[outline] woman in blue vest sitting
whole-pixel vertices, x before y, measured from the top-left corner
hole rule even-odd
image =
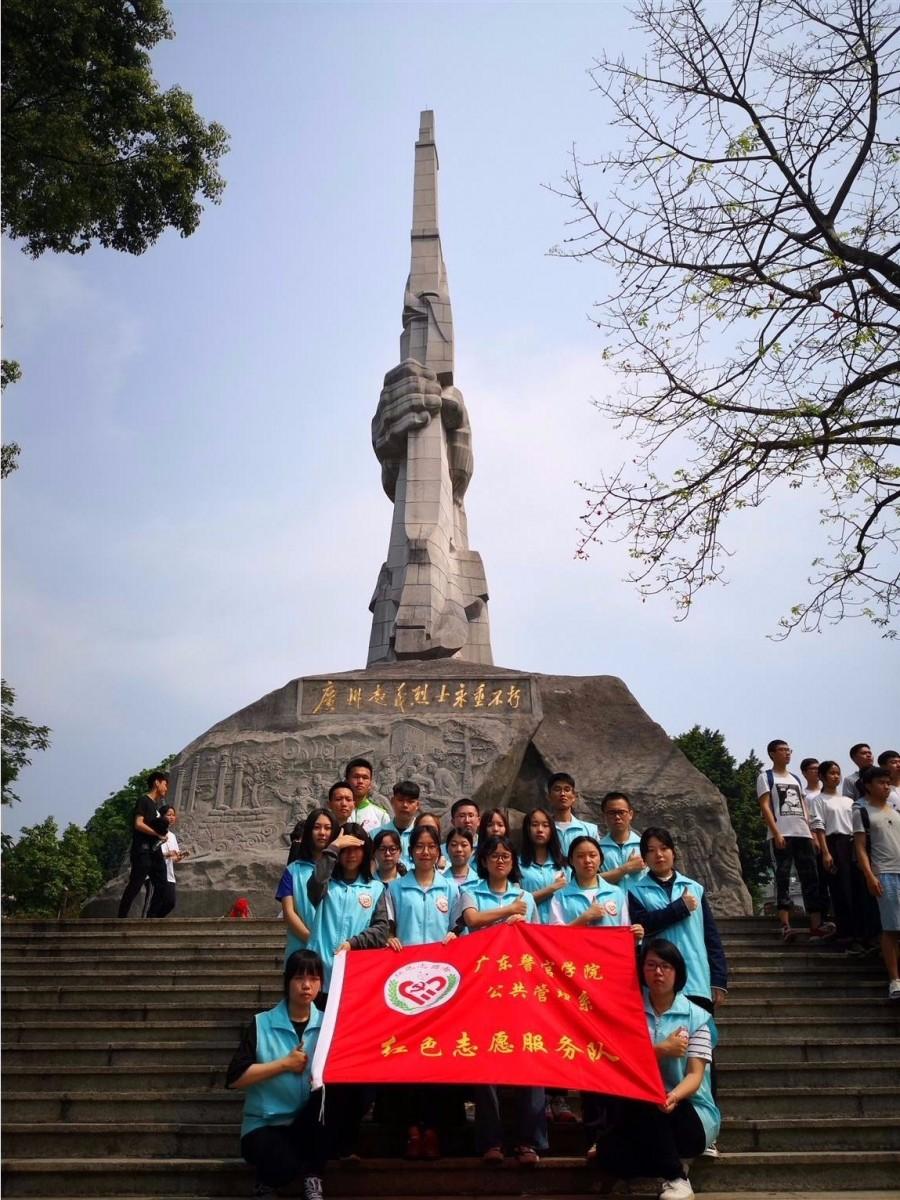
[[[525,921],[539,923],[534,898],[520,886],[521,878],[516,853],[508,836],[488,836],[479,840],[477,861],[480,883],[466,886],[461,892],[459,903],[459,921],[470,933],[502,923]],[[513,1153],[520,1165],[533,1166],[539,1162],[538,1150],[548,1148],[544,1089],[537,1087],[518,1087],[512,1090],[516,1093],[518,1142]],[[503,1131],[498,1088],[491,1086],[476,1086],[475,1091],[477,1145],[485,1164],[500,1165],[503,1161]]]
[[[604,1183],[607,1191],[615,1180],[656,1175],[664,1178],[659,1200],[689,1200],[694,1195],[682,1160],[695,1158],[716,1141],[721,1118],[711,1091],[708,1069],[715,1039],[715,1026],[709,1013],[683,995],[688,970],[682,954],[672,942],[658,938],[644,943],[640,960],[646,1018],[667,1097],[663,1105],[620,1099],[616,1101],[613,1123],[596,1145],[596,1162],[606,1177]]]
[[[457,937],[452,928],[460,890],[455,882],[436,869],[442,852],[440,834],[428,824],[419,824],[410,835],[409,848],[414,868],[391,883],[389,892],[394,932],[387,944],[397,952],[405,947],[435,943],[446,943]],[[408,1120],[406,1154],[408,1158],[438,1159],[441,1153],[438,1129],[447,1124],[455,1089],[430,1085],[404,1090]]]
[[[648,938],[664,931],[667,939],[677,946],[684,958],[687,971],[686,993],[689,998],[711,1013],[716,1003],[724,1002],[727,994],[727,962],[719,933],[702,884],[683,875],[676,868],[677,853],[672,835],[665,828],[649,827],[643,832],[639,849],[648,869],[645,874],[632,882],[628,895],[632,920],[642,925]]]
[[[293,952],[308,945],[316,910],[308,898],[307,884],[324,849],[337,835],[339,828],[336,817],[329,809],[319,808],[309,813],[304,822],[298,844],[292,847],[290,859],[277,888],[275,899],[281,903],[287,934],[285,963]]]
[[[284,1187],[303,1174],[305,1200],[322,1200],[322,1174],[325,1163],[324,1140],[318,1125],[322,1092],[310,1092],[311,1064],[323,1016],[314,1003],[323,985],[323,963],[317,954],[301,949],[290,956],[284,970],[284,997],[274,1008],[256,1015],[246,1028],[226,1074],[226,1087],[246,1090],[241,1137],[241,1155],[256,1169],[255,1197],[275,1196],[275,1188]]]

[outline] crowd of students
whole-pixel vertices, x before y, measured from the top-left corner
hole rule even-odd
[[[878,754],[877,764],[870,745],[857,742],[848,752],[856,770],[844,778],[841,764],[831,759],[804,758],[800,765],[802,779],[789,770],[792,750],[783,739],[774,739],[766,749],[773,765],[758,776],[757,791],[766,827],[775,880],[775,901],[782,941],[794,941],[790,887],[792,869],[799,881],[811,942],[831,942],[851,956],[881,953],[887,974],[889,999],[900,1001],[900,969],[897,956],[900,943],[900,752],[891,749]]]
[[[693,1195],[683,1160],[715,1151],[719,1120],[711,1064],[715,1036],[714,1011],[727,995],[727,962],[703,885],[679,872],[674,837],[666,828],[632,829],[633,807],[625,792],[610,792],[601,803],[605,831],[576,815],[578,796],[573,776],[559,772],[548,779],[547,804],[525,813],[520,830],[511,830],[507,812],[494,808],[483,812],[467,797],[453,803],[446,835],[435,815],[419,811],[419,788],[411,781],[398,781],[391,796],[392,815],[371,801],[372,767],[365,759],[353,759],[321,808],[314,809],[292,832],[289,859],[276,893],[286,924],[284,1001],[252,1022],[228,1071],[228,1086],[247,1089],[241,1153],[257,1169],[256,1195],[267,1195],[302,1174],[307,1200],[319,1200],[324,1157],[355,1157],[360,1123],[372,1097],[366,1087],[329,1087],[324,1135],[308,1146],[309,1128],[319,1114],[320,1095],[309,1092],[309,1067],[319,1026],[318,1014],[338,952],[452,941],[504,923],[527,921],[558,925],[630,927],[638,948],[647,1019],[668,1095],[663,1107],[588,1094],[581,1097],[588,1158],[606,1180],[656,1174],[664,1179],[661,1200],[682,1200]],[[473,1086],[476,1147],[486,1165],[504,1162],[504,1095],[513,1098],[514,1157],[523,1166],[535,1165],[548,1145],[548,1120],[575,1121],[565,1092],[523,1087],[501,1093],[497,1087]],[[391,1097],[390,1114],[403,1120],[402,1141],[407,1157],[435,1159],[441,1155],[441,1139],[462,1108],[460,1089],[425,1086]]]

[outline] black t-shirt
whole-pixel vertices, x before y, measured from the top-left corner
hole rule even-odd
[[[232,1088],[237,1080],[244,1074],[247,1069],[257,1061],[256,1053],[257,1043],[256,1022],[254,1017],[243,1029],[240,1044],[233,1057],[226,1073],[226,1088]],[[308,1021],[291,1021],[301,1043]]]
[[[161,834],[167,832],[167,823],[164,817],[160,816],[157,804],[149,795],[145,795],[137,802],[133,815],[133,826],[136,819],[140,816],[146,824]],[[158,850],[161,845],[159,838],[148,836],[133,827],[132,851]]]

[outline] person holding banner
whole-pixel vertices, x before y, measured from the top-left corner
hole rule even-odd
[[[534,897],[540,922],[545,925],[551,923],[550,906],[552,898],[568,881],[567,863],[552,816],[545,808],[535,808],[526,814],[522,828],[522,845],[519,859],[523,886]]]
[[[308,896],[307,885],[316,864],[325,848],[337,835],[339,828],[336,818],[329,809],[319,808],[313,810],[305,820],[295,854],[292,846],[292,857],[282,876],[276,891],[276,900],[281,904],[287,933],[285,964],[291,954],[307,945],[315,916],[315,910]]]
[[[322,1200],[322,1176],[325,1164],[324,1141],[319,1126],[321,1091],[310,1092],[310,1067],[323,1017],[315,1005],[325,975],[320,957],[308,950],[298,950],[289,957],[283,975],[284,997],[273,1009],[257,1014],[246,1028],[226,1075],[226,1088],[246,1090],[241,1136],[241,1155],[256,1170],[255,1197],[275,1196],[275,1189],[284,1187],[303,1174],[305,1200]]]
[[[667,1094],[665,1104],[655,1105],[644,1101],[616,1099],[612,1124],[597,1143],[591,1155],[612,1184],[613,1180],[656,1175],[664,1179],[659,1200],[689,1200],[694,1194],[682,1160],[695,1158],[716,1141],[722,1117],[713,1098],[707,1067],[711,1060],[716,1028],[709,1013],[682,994],[688,977],[685,959],[674,943],[659,938],[646,943],[641,953],[641,971],[647,1023]]]
[[[457,937],[452,927],[459,894],[457,883],[438,871],[436,865],[441,855],[440,835],[429,824],[421,824],[412,831],[409,847],[414,869],[391,884],[389,891],[390,906],[393,910],[394,935],[386,942],[391,949],[398,952],[405,947],[433,943],[446,944]],[[441,1153],[438,1130],[448,1119],[448,1089],[430,1085],[409,1089],[406,1096],[409,1119],[406,1147],[406,1158],[438,1159]]]
[[[534,898],[520,886],[521,878],[517,857],[509,837],[487,835],[479,839],[478,870],[481,882],[462,890],[458,904],[459,921],[471,932],[502,923],[510,924],[523,921],[539,923]],[[533,1166],[539,1162],[538,1150],[547,1150],[546,1097],[544,1087],[516,1087],[518,1143],[513,1153],[521,1166]],[[480,1085],[475,1088],[476,1144],[485,1164],[500,1165],[503,1161],[503,1130],[498,1087]]]

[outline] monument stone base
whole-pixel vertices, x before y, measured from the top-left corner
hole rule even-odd
[[[183,750],[172,767],[169,797],[179,811],[178,839],[192,856],[177,866],[178,916],[224,916],[238,896],[248,897],[254,916],[275,916],[274,892],[287,858],[290,829],[321,802],[351,757],[361,755],[374,763],[374,799],[388,809],[392,783],[409,778],[422,788],[422,808],[443,816],[457,797],[470,796],[481,807],[508,807],[513,825],[530,808],[546,801],[546,781],[552,772],[567,771],[575,777],[581,797],[579,814],[598,821],[603,794],[618,788],[632,797],[638,831],[654,823],[670,828],[678,843],[678,867],[704,884],[716,914],[732,916],[751,913],[751,900],[741,878],[736,840],[723,796],[681,753],[662,728],[647,715],[620,679],[610,676],[571,677],[530,673],[452,660],[390,664],[356,671],[295,679],[212,727]],[[85,910],[90,917],[114,915],[127,875],[112,880]]]

